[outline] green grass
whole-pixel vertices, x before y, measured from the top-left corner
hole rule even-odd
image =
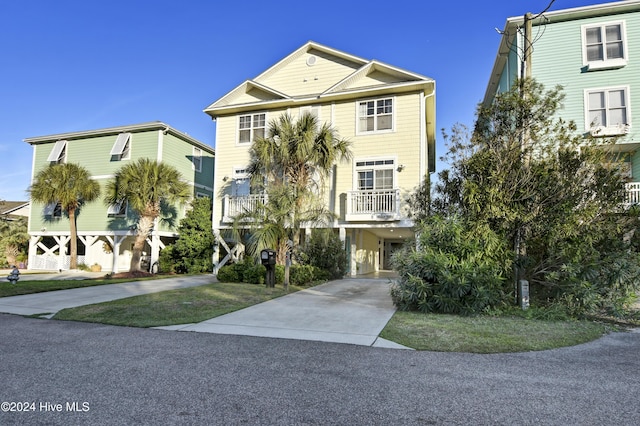
[[[585,321],[546,321],[512,317],[478,316],[471,317],[437,314],[426,314],[414,312],[397,312],[379,336],[384,338],[418,350],[449,352],[493,353],[535,351],[576,345],[594,340],[611,331],[612,327],[600,323]]]
[[[241,283],[217,283],[202,286],[166,291],[97,304],[65,309],[55,314],[54,319],[93,322],[116,325],[140,327],[151,327],[195,323],[228,313],[287,294],[284,289],[280,287],[270,288],[260,285]],[[289,292],[300,290],[299,287],[289,286]]]
[[[4,297],[31,294],[59,290],[87,287],[110,284],[115,284],[123,282],[130,282],[151,279],[158,279],[171,277],[167,275],[154,275],[153,277],[137,278],[108,279],[106,278],[76,280],[35,280],[29,281],[27,276],[23,275],[20,280],[14,285],[3,279],[7,282],[0,281],[0,297]]]

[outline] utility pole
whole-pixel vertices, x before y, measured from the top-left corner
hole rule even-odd
[[[514,244],[514,248],[516,259],[514,266],[514,284],[516,292],[516,304],[521,306],[523,309],[527,309],[529,304],[529,283],[524,279],[522,268],[519,264],[526,254],[526,243],[524,239],[526,233],[525,225],[519,223],[516,227],[516,232]],[[524,26],[523,55],[521,65],[520,93],[523,103],[523,108],[526,108],[526,97],[525,82],[531,78],[532,74],[532,22],[533,18],[531,13],[527,12],[524,16]],[[521,153],[521,167],[528,168],[529,162],[527,151],[527,147],[530,137],[528,128],[523,113],[520,145]]]

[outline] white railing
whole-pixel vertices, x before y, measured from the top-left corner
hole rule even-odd
[[[631,182],[625,184],[626,188],[626,194],[625,207],[628,207],[632,205],[640,205],[640,182]]]
[[[237,215],[252,211],[254,211],[259,202],[266,203],[266,195],[262,194],[256,194],[252,195],[238,196],[225,195],[223,207],[223,222],[231,222]]]
[[[392,189],[390,190],[375,190],[349,191],[347,194],[347,201],[346,220],[398,220],[400,211],[400,189]]]

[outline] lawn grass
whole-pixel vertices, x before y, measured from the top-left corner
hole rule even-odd
[[[97,304],[65,309],[55,314],[54,319],[93,322],[116,325],[140,327],[151,327],[195,323],[228,313],[287,294],[283,287],[268,288],[262,285],[242,283],[215,283],[207,285],[167,291],[145,295],[138,296]],[[300,287],[289,286],[289,292],[300,290]]]
[[[479,316],[463,317],[454,315],[428,314],[413,312],[396,312],[380,335],[381,337],[418,350],[449,352],[494,353],[533,351],[551,349],[579,344],[595,340],[613,329],[610,325],[589,321],[546,321],[512,317]]]
[[[153,277],[135,278],[103,278],[93,279],[71,280],[33,280],[29,281],[28,276],[23,275],[20,280],[15,285],[8,282],[0,282],[0,297],[4,297],[31,294],[52,291],[95,286],[152,279],[168,278],[172,275],[154,275]]]

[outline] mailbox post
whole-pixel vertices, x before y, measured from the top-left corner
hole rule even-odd
[[[275,287],[275,274],[276,256],[276,252],[271,249],[265,249],[261,251],[261,263],[266,267],[265,283],[266,287]]]

